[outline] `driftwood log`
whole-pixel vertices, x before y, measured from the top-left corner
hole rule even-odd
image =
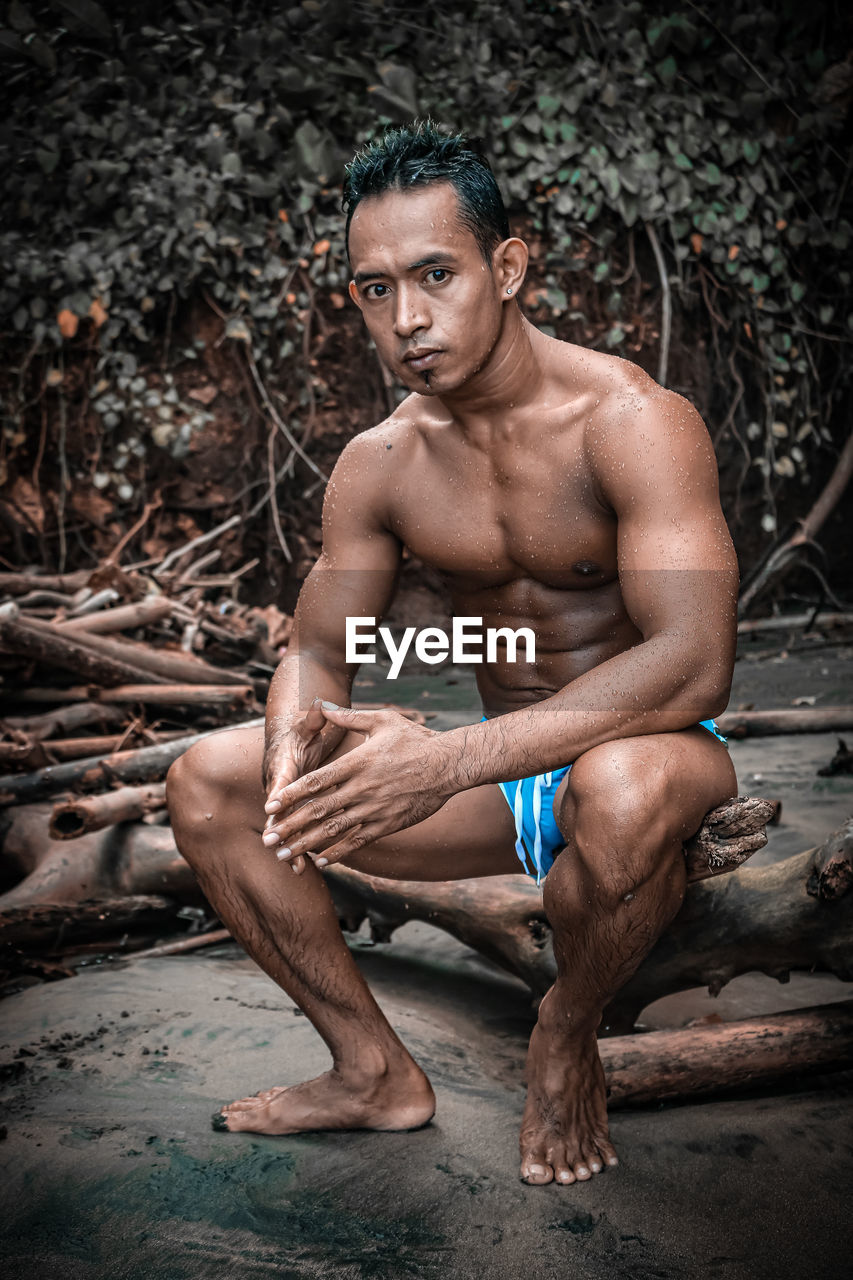
[[[48,590],[71,595],[87,586],[92,575],[91,570],[80,570],[66,574],[44,574],[37,572],[18,571],[0,573],[0,594],[24,595],[33,590]]]
[[[12,774],[0,777],[0,808],[9,805],[32,804],[71,789],[89,793],[106,790],[116,782],[135,784],[161,780],[174,760],[210,732],[204,732],[181,737],[155,746],[103,756],[93,756],[62,765],[42,769],[26,775]],[[231,728],[255,727],[264,723],[262,718],[256,718]]]
[[[128,822],[86,833],[72,841],[55,841],[48,836],[49,807],[34,806],[13,811],[14,819],[5,834],[4,853],[28,872],[22,880],[0,897],[0,942],[16,941],[4,914],[8,910],[36,905],[71,905],[79,901],[118,900],[144,895],[163,895],[181,906],[205,904],[194,873],[177,850],[171,829],[166,825],[150,825],[140,822]],[[34,850],[34,843],[40,839],[40,846]]]
[[[98,900],[63,904],[41,903],[3,910],[0,926],[0,945],[41,954],[72,948],[75,942],[113,936],[129,929],[161,930],[174,921],[180,906],[169,898],[149,895],[139,895],[115,900]]]
[[[662,995],[705,986],[715,995],[738,974],[758,970],[785,982],[792,970],[827,971],[846,981],[853,981],[853,892],[835,897],[834,888],[850,873],[838,868],[853,857],[853,823],[820,847],[762,868],[744,868],[690,885],[681,911],[606,1012],[603,1026],[610,1031],[630,1030],[643,1009]],[[536,995],[543,995],[554,980],[555,969],[550,930],[539,890],[529,878],[517,876],[435,883],[399,882],[364,876],[347,868],[333,867],[326,873],[340,916],[349,930],[368,920],[376,941],[387,941],[395,929],[412,918],[438,926],[522,979]]]
[[[840,705],[819,708],[807,707],[761,711],[739,712],[727,712],[717,718],[718,727],[725,736],[736,738],[773,736],[786,734],[840,732],[853,729],[853,705]]]
[[[148,786],[124,787],[95,796],[71,798],[54,806],[50,819],[49,828],[50,837],[55,840],[71,840],[85,833],[97,831],[117,824],[139,819],[147,814],[165,809],[166,803],[164,783],[156,783]]]
[[[137,673],[135,680],[131,677],[126,678],[132,683],[179,682],[202,684],[245,684],[246,677],[225,668],[213,666],[201,658],[125,639],[121,640],[83,630],[74,631],[33,618],[25,624],[29,629],[73,647],[76,654],[80,649],[99,655],[104,662],[116,662]],[[0,617],[11,614],[18,606],[11,604],[0,606]],[[69,659],[69,669],[76,670]]]
[[[712,1026],[705,1025],[641,1034],[600,1039],[599,1048],[606,1075],[609,1108],[628,1106],[768,1084],[793,1074],[806,1075],[853,1067],[853,1000],[760,1018],[744,1019]]]
[[[61,733],[95,725],[105,729],[121,724],[124,719],[124,712],[118,707],[104,705],[100,700],[96,701],[87,700],[89,691],[81,688],[78,692],[81,700],[49,711],[28,716],[7,717],[0,721],[0,730],[11,735],[18,740],[27,740],[31,743],[39,742]]]
[[[64,632],[85,632],[91,634],[111,634],[118,631],[134,629],[162,621],[171,616],[174,604],[166,596],[150,595],[137,602],[78,616],[67,618],[53,624]]]
[[[112,685],[132,683],[158,683],[161,677],[134,664],[132,657],[126,654],[105,652],[94,647],[92,642],[100,637],[89,637],[85,643],[82,637],[61,632],[56,628],[21,617],[16,604],[0,605],[0,649],[48,666],[71,671],[79,677],[95,685]]]

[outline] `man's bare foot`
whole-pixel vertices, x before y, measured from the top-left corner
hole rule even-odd
[[[551,1019],[543,1014],[543,1000],[537,1025],[531,1037],[527,1063],[528,1095],[520,1133],[521,1179],[532,1185],[542,1185],[554,1181],[564,1184],[587,1180],[606,1167],[616,1165],[618,1161],[608,1135],[604,1073],[599,1056],[594,1031],[582,1037],[569,1037],[562,1028],[557,1032],[549,1026]]]
[[[377,1130],[411,1130],[427,1124],[435,1112],[435,1096],[427,1078],[413,1062],[410,1067],[392,1075],[390,1071],[371,1079],[345,1079],[335,1068],[303,1084],[273,1088],[230,1104],[212,1116],[213,1128],[234,1132],[246,1131],[277,1135],[320,1130],[372,1129]]]

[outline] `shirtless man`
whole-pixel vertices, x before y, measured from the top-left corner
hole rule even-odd
[[[385,363],[412,393],[384,423],[355,437],[342,453],[326,491],[323,552],[301,590],[290,647],[271,684],[265,730],[224,731],[206,738],[172,766],[168,793],[177,840],[215,910],[241,944],[309,1017],[331,1051],[333,1068],[316,1079],[235,1101],[214,1117],[215,1127],[276,1135],[321,1129],[412,1129],[430,1121],[435,1106],[431,1085],[376,1005],[343,939],[321,868],[337,862],[383,878],[441,880],[515,873],[544,873],[544,903],[553,932],[558,978],[541,1003],[527,1061],[528,1096],[521,1129],[521,1178],[532,1184],[584,1180],[617,1161],[608,1135],[604,1079],[595,1037],[602,1012],[679,909],[687,879],[682,844],[714,806],[737,791],[725,745],[701,722],[725,709],[733,664],[737,578],[734,554],[719,503],[715,457],[695,409],[628,362],[551,339],[526,322],[516,302],[527,264],[526,245],[511,234],[492,173],[467,142],[424,125],[387,134],[354,158],[346,185],[352,296]],[[484,627],[532,627],[537,641],[533,664],[500,660],[477,668],[485,719],[469,727],[436,733],[389,711],[357,712],[348,707],[355,668],[345,660],[346,617],[381,617],[392,600],[404,546],[445,575],[455,615],[482,617]]]

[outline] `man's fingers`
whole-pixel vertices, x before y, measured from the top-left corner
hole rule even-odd
[[[265,834],[275,833],[283,843],[288,843],[290,839],[329,818],[340,817],[342,810],[346,811],[350,798],[338,789],[334,792],[306,802],[297,809],[286,814],[276,821],[274,815],[270,816],[267,821]],[[264,840],[266,844],[273,845],[273,840]],[[351,801],[356,802],[358,797],[353,796]]]
[[[364,733],[369,733],[377,728],[378,718],[384,714],[380,711],[368,711],[338,706],[338,705],[324,699],[319,705],[325,719],[339,726]]]
[[[373,824],[367,824],[350,831],[345,838],[337,843],[327,848],[318,856],[313,859],[317,867],[321,869],[326,866],[335,864],[376,840],[383,833]]]
[[[286,788],[298,779],[299,773],[295,762],[291,761],[276,774],[269,786],[267,800],[265,804],[265,813],[272,814],[279,812],[282,807],[282,795]]]
[[[274,849],[279,860],[289,860],[301,854],[324,852],[344,835],[357,827],[361,819],[361,811],[357,808],[352,810],[334,812],[320,822],[310,823],[293,835],[282,837],[275,831],[266,832],[262,840],[268,848]]]
[[[321,767],[296,779],[279,794],[282,809],[290,809],[316,797],[322,796],[326,792],[347,782],[354,772],[352,758],[358,751],[352,751],[332,763]]]

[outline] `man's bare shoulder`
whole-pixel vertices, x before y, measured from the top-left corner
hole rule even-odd
[[[429,402],[423,396],[411,395],[386,418],[375,426],[358,432],[344,447],[334,467],[327,487],[324,508],[327,521],[337,519],[341,513],[360,513],[359,521],[366,526],[391,528],[399,494],[400,477],[411,471],[425,427],[434,424]]]
[[[604,465],[615,456],[615,452],[627,449],[643,450],[669,443],[677,453],[696,453],[706,460],[712,448],[704,422],[694,406],[679,394],[661,386],[641,367],[628,359],[560,342],[559,360],[561,379],[571,382],[583,405],[584,441],[589,461]]]
[[[366,467],[375,476],[386,473],[408,457],[418,445],[425,429],[439,424],[429,399],[412,393],[389,416],[373,427],[360,431],[350,440],[342,451],[335,469],[344,471],[349,481],[350,473]]]

